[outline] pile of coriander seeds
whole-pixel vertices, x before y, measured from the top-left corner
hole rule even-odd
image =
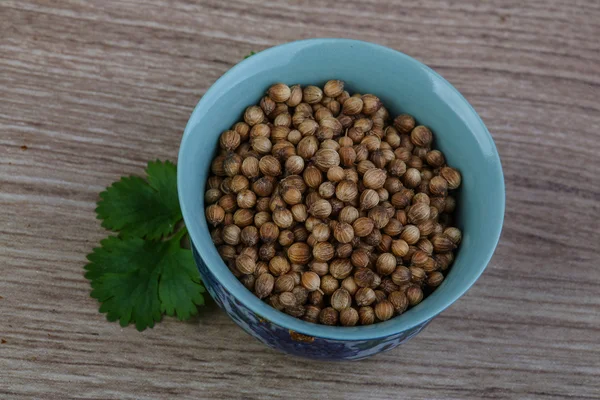
[[[205,195],[206,215],[213,242],[230,270],[250,291],[276,309],[309,322],[343,326],[366,325],[387,320],[418,304],[441,284],[454,259],[456,249],[461,240],[461,231],[452,225],[456,201],[452,194],[461,184],[461,174],[447,164],[443,153],[432,148],[433,134],[426,126],[418,125],[412,115],[402,114],[392,118],[378,97],[372,94],[349,94],[341,80],[330,80],[323,87],[277,84],[271,86],[258,104],[246,108],[242,120],[221,134],[218,153],[212,162]]]

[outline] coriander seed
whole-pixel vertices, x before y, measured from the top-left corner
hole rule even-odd
[[[271,115],[275,109],[276,108],[276,104],[271,97],[267,96],[264,96],[260,101],[259,105],[263,111],[266,115]]]
[[[428,204],[423,202],[418,202],[411,206],[407,214],[408,219],[410,223],[415,224],[419,224],[426,221],[430,218],[430,208]]]
[[[451,240],[455,245],[459,244],[462,238],[462,234],[460,230],[458,228],[454,227],[449,227],[444,230],[443,234]]]
[[[242,243],[248,246],[253,246],[257,245],[260,238],[259,237],[258,229],[254,226],[248,226],[241,230],[241,232],[240,239]]]
[[[287,253],[288,258],[292,263],[299,264],[307,264],[311,257],[311,252],[309,247],[306,243],[298,242],[292,245],[288,248]]]
[[[379,303],[383,301],[387,300],[387,296],[385,292],[382,290],[374,290],[375,295],[376,299],[376,303]]]
[[[285,307],[292,307],[297,305],[297,300],[295,295],[290,291],[286,292],[284,292],[280,294],[279,295],[279,300],[281,304]]]
[[[396,268],[396,258],[393,254],[389,253],[384,253],[379,256],[377,260],[376,265],[377,272],[381,275],[389,275],[393,273]]]
[[[295,107],[302,102],[302,96],[303,98],[302,89],[299,85],[294,85],[290,87],[290,95],[288,99],[287,101],[286,99],[286,105],[290,107]]]
[[[319,87],[315,86],[308,86],[304,88],[303,93],[303,99],[306,103],[310,104],[314,104],[318,103],[322,100],[323,96],[323,92],[322,91]]]
[[[352,225],[354,231],[354,235],[358,237],[364,237],[368,235],[373,231],[374,227],[374,221],[367,217],[361,217],[356,220]]]
[[[263,121],[265,116],[263,111],[260,107],[256,106],[251,106],[246,109],[246,110],[244,114],[244,119],[247,124],[252,127],[253,126]]]
[[[240,240],[241,230],[238,226],[231,224],[229,225],[228,225],[223,228],[222,237],[225,242],[226,243],[234,246],[238,244],[239,244]]]
[[[331,305],[335,310],[340,311],[349,307],[352,303],[352,298],[346,289],[340,288],[335,291],[331,296]]]
[[[312,305],[307,305],[309,306],[305,306],[305,312],[303,317],[301,318],[305,321],[313,323],[317,323],[321,309],[319,307]]]
[[[287,259],[281,256],[276,256],[271,258],[269,262],[269,271],[275,276],[280,276],[285,274],[290,271],[291,267]]]
[[[342,309],[339,314],[339,320],[341,325],[344,326],[354,326],[358,323],[359,319],[359,314],[357,310],[351,307],[347,307],[349,308]]]
[[[354,228],[350,224],[343,222],[339,222],[335,227],[333,231],[333,235],[337,241],[343,244],[351,242],[355,235]]]
[[[360,287],[356,292],[354,297],[355,301],[358,306],[367,306],[372,304],[376,301],[376,297],[375,293],[372,288],[366,287]]]
[[[359,288],[355,281],[353,276],[349,276],[342,280],[341,287],[344,288],[350,295],[354,296],[358,289]]]
[[[397,132],[406,134],[410,132],[414,129],[415,125],[415,121],[413,117],[407,114],[401,114],[394,119],[393,123],[394,127],[399,131]]]
[[[358,248],[360,249],[355,249],[351,256],[351,261],[354,266],[358,268],[365,267],[369,266],[369,254],[367,250]]]
[[[303,204],[296,204],[292,207],[291,212],[292,210],[292,216],[294,217],[294,221],[298,222],[302,222],[306,221],[306,218],[308,218],[308,212],[305,205]]]
[[[448,182],[443,177],[439,176],[435,176],[430,180],[429,185],[429,189],[432,195],[435,196],[442,196],[442,197],[446,195],[448,188]]]
[[[276,250],[274,244],[270,243],[272,244],[263,244],[259,249],[259,259],[263,261],[268,261],[272,259],[275,255],[276,254]]]
[[[332,259],[335,255],[335,248],[331,243],[327,242],[319,242],[314,245],[312,252],[313,258],[317,261],[326,262]]]
[[[338,220],[341,222],[344,222],[348,224],[352,224],[359,216],[359,213],[357,209],[351,206],[345,206],[340,212]],[[335,238],[338,240],[340,239]]]
[[[324,199],[319,199],[314,202],[308,209],[309,214],[317,218],[326,218],[330,215],[332,211],[332,207],[330,202]]]
[[[410,269],[406,267],[402,266],[398,266],[391,275],[392,282],[399,286],[410,282],[412,278],[412,274]]]
[[[295,239],[295,237],[292,231],[287,229],[282,231],[281,231],[278,238],[278,242],[281,246],[285,247],[289,246],[294,243]],[[243,235],[243,230],[242,233]]]
[[[410,135],[411,141],[415,146],[425,147],[429,146],[432,140],[432,132],[426,127],[421,125],[416,127],[412,130]]]
[[[236,258],[236,269],[243,274],[250,274],[254,273],[256,267],[256,263],[252,257],[245,255],[241,255]]]
[[[382,188],[384,184],[387,177],[386,171],[378,168],[373,168],[366,171],[363,176],[363,182],[366,188],[373,189],[377,189]]]
[[[375,321],[375,314],[373,308],[369,306],[365,306],[360,308],[358,312],[359,312],[359,321],[361,325],[370,325],[374,323]]]
[[[275,282],[275,278],[271,274],[267,273],[263,273],[256,278],[255,283],[254,291],[257,296],[262,299],[268,296],[272,293],[274,286]]]
[[[322,310],[321,311],[319,315],[319,320],[322,324],[327,325],[336,325],[338,321],[338,311],[331,307],[327,307]]]
[[[334,166],[327,171],[327,179],[332,182],[338,182],[342,181],[345,177],[344,169],[338,166]]]
[[[331,295],[337,290],[339,286],[339,282],[336,278],[331,275],[326,275],[321,277],[321,283],[320,288],[322,292],[326,295]]]
[[[301,282],[304,287],[311,292],[319,289],[321,282],[321,280],[318,274],[312,271],[307,271],[302,274]]]
[[[331,182],[324,182],[318,187],[318,192],[321,197],[325,199],[331,199],[335,194],[336,186]]]
[[[403,313],[408,307],[408,300],[406,296],[403,292],[397,291],[393,291],[388,296],[388,300],[392,305],[396,313],[399,314]]]
[[[444,234],[434,235],[431,239],[432,244],[435,252],[442,253],[451,251],[455,249],[456,245],[449,237]]]
[[[286,102],[290,98],[291,94],[291,89],[286,85],[282,83],[278,83],[273,85],[269,88],[267,92],[269,96],[273,101],[278,102]]]
[[[216,226],[223,222],[225,216],[225,212],[223,208],[216,204],[214,204],[207,207],[206,212],[206,216],[207,220],[211,225]]]
[[[407,299],[409,304],[412,306],[414,306],[418,304],[422,301],[423,297],[423,293],[420,287],[414,286],[412,286],[407,289],[406,294]]]
[[[427,285],[431,287],[437,287],[441,284],[444,279],[444,275],[440,272],[438,271],[434,271],[429,274],[426,281]]]
[[[438,150],[430,150],[430,151],[426,153],[425,158],[426,162],[430,165],[435,168],[439,168],[440,167],[445,163],[445,159],[444,158],[443,153]]]
[[[339,96],[343,93],[344,89],[344,82],[340,80],[330,80],[324,85],[323,92],[324,92],[326,96],[334,98]]]
[[[314,272],[318,275],[320,276],[324,276],[328,274],[329,272],[329,264],[324,262],[318,262],[314,261],[310,263],[309,268],[310,270]]]
[[[339,182],[336,188],[336,197],[340,200],[346,202],[350,202],[357,198],[358,194],[358,189],[357,185],[353,182],[349,180],[344,180]]]
[[[294,278],[290,275],[286,274],[278,277],[275,281],[274,288],[274,293],[290,292],[292,291],[295,285]]]
[[[354,115],[358,114],[362,111],[363,105],[363,100],[357,97],[352,97],[348,99],[342,104],[342,113],[346,115]]]
[[[422,268],[414,266],[410,266],[409,269],[411,273],[411,278],[412,282],[421,284],[420,283],[426,278],[426,273]]]
[[[318,188],[322,181],[322,175],[318,168],[311,166],[306,167],[303,173],[303,177],[306,184],[307,185],[312,188]]]
[[[360,208],[363,210],[368,210],[374,207],[378,204],[380,199],[378,194],[375,190],[371,189],[366,189],[361,193],[359,203],[360,201]]]

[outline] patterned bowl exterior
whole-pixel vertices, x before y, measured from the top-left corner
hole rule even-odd
[[[390,336],[368,340],[335,340],[311,336],[286,329],[266,319],[250,310],[223,287],[210,271],[201,258],[195,246],[192,246],[194,258],[205,286],[212,297],[219,306],[227,312],[231,319],[252,336],[271,348],[293,355],[312,359],[332,361],[339,360],[359,360],[394,348],[415,336],[424,329],[431,319],[411,329]]]

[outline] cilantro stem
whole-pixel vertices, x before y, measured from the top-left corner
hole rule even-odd
[[[181,228],[181,229],[174,234],[170,240],[176,242],[178,246],[179,244],[179,243],[184,236],[188,233],[188,231],[185,225]]]

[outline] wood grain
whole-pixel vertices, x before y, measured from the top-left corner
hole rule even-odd
[[[600,399],[600,162],[600,4],[595,0],[580,1],[404,2],[369,0],[280,2],[267,0],[205,1],[179,0],[64,1],[4,0],[0,3],[0,340],[0,399],[112,398],[117,399],[238,399],[314,398],[325,399]],[[147,159],[175,159],[181,134],[191,111],[208,86],[245,55],[283,42],[310,37],[351,37],[379,43],[406,52],[436,69],[458,88],[480,113],[496,140],[503,162],[507,188],[507,213],[502,239],[490,266],[477,284],[415,339],[393,351],[356,363],[319,363],[282,356],[251,339],[213,305],[199,318],[186,324],[169,319],[142,333],[107,322],[98,310],[82,271],[86,255],[106,233],[95,219],[94,209],[99,191],[122,175],[141,173]]]

